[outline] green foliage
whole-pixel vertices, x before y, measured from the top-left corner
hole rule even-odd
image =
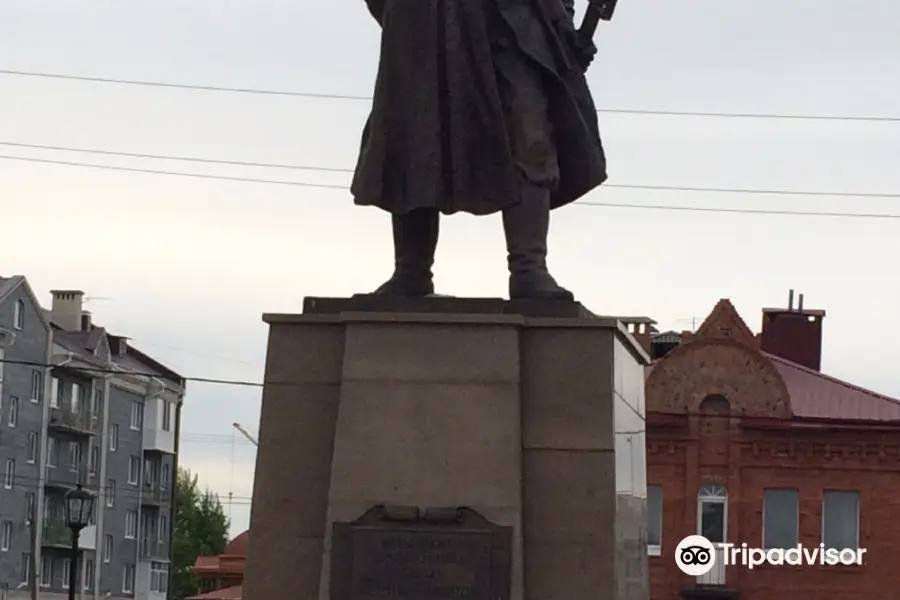
[[[198,484],[198,478],[186,469],[180,468],[177,475],[175,492],[176,500],[175,532],[173,543],[173,576],[172,599],[179,600],[197,594],[199,589],[199,579],[190,571],[199,556],[219,555],[223,552],[228,540],[229,523],[218,497],[207,489],[201,491]]]

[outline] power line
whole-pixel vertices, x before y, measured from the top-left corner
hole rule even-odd
[[[345,185],[317,183],[219,175],[83,163],[82,162],[0,155],[0,160],[8,160],[125,172],[249,183],[326,189],[345,190],[350,188]],[[881,219],[900,219],[900,214],[876,213],[829,212],[809,211],[723,208],[617,203],[581,200],[575,205],[617,208],[743,214]],[[823,197],[843,197],[900,199],[900,193],[828,192],[764,189],[696,187],[649,185],[614,184],[604,184],[605,188],[706,193],[718,193]]]
[[[149,494],[146,490],[141,491],[141,486],[136,484],[125,484],[117,483],[113,486],[103,485],[96,485],[92,487],[115,491],[115,499],[130,499],[147,498]],[[38,487],[42,484],[39,478],[27,475],[15,474],[13,477],[15,482],[19,482],[24,487]],[[227,497],[227,493],[221,493],[207,488],[200,493],[209,493],[222,499]],[[233,495],[232,499],[245,502],[249,504],[252,500],[252,496],[241,496]],[[52,484],[56,482],[52,477],[44,478],[43,485],[47,485],[48,481]],[[171,492],[171,488],[162,489],[158,488],[162,492]],[[71,473],[66,467],[56,467],[59,469]],[[97,473],[93,476],[99,476]]]
[[[0,358],[0,363],[28,366],[43,368],[61,367],[63,366],[73,368],[83,372],[112,374],[163,379],[175,379],[157,373],[124,371],[112,368],[83,366],[71,367],[71,365],[60,365],[35,361],[18,360],[5,358]],[[243,380],[232,380],[196,377],[182,377],[181,380],[203,383],[255,387],[263,387],[263,383]]]
[[[245,88],[152,81],[83,76],[63,74],[0,69],[0,74],[4,75],[98,83],[217,92],[322,99],[334,99],[358,101],[372,101],[371,96],[304,92],[255,88]],[[767,113],[731,113],[721,112],[602,108],[596,111],[600,113],[692,117],[797,120],[877,122],[900,122],[900,117],[884,116],[818,115]]]

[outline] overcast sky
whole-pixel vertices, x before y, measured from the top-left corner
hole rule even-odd
[[[347,191],[116,172],[0,159],[0,274],[25,274],[48,306],[50,288],[83,288],[97,321],[189,376],[261,380],[267,335],[260,313],[298,310],[305,295],[346,295],[375,288],[390,272],[392,252],[386,214],[354,206]],[[761,306],[785,305],[789,287],[805,294],[807,307],[827,309],[824,369],[831,374],[900,398],[890,344],[900,328],[896,258],[900,253],[900,220],[738,215],[574,205],[553,214],[550,261],[554,274],[596,313],[652,316],[665,328],[684,329],[706,314],[720,297],[730,297],[754,330],[759,328]],[[716,0],[621,0],[613,22],[600,25],[598,58],[588,77],[600,108],[900,117],[900,5],[894,0],[810,0],[735,2]],[[149,0],[0,0],[0,69],[217,86],[369,97],[377,63],[379,32],[360,0],[249,1]],[[353,167],[368,101],[209,92],[0,75],[0,142],[340,168]],[[600,118],[612,184],[900,193],[900,123],[737,119],[603,113]],[[255,452],[230,429],[235,420],[257,434],[259,389],[197,383],[190,386],[184,414],[184,460],[212,490],[240,498],[231,509],[235,533],[247,526]],[[445,221],[436,269],[440,293],[500,297],[507,290],[501,219],[460,216]],[[589,201],[654,205],[900,214],[900,200],[606,189],[591,193]],[[0,155],[153,169],[343,185],[349,174],[221,166],[35,150],[0,145]]]

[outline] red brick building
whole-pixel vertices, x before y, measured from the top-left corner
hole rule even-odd
[[[802,294],[795,309],[792,291],[788,309],[764,309],[762,331],[755,336],[728,300],[721,300],[695,334],[654,333],[652,347],[657,360],[649,367],[646,383],[648,488],[648,547],[652,600],[671,600],[696,597],[783,600],[807,597],[816,600],[844,600],[855,597],[890,600],[900,598],[900,425],[900,405],[898,401],[820,373],[823,311],[803,309]],[[692,578],[683,574],[674,563],[675,547],[683,537],[700,533],[709,539],[766,548],[806,547],[865,548],[864,565],[724,567],[721,560],[708,575]]]

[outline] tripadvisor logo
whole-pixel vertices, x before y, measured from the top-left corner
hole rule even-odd
[[[714,544],[703,536],[693,535],[683,539],[676,548],[675,557],[676,563],[680,570],[690,576],[701,576],[710,572],[717,562],[721,561],[723,566],[739,565],[752,569],[763,564],[796,566],[803,565],[835,566],[840,565],[862,565],[866,549],[852,548],[839,549],[827,548],[822,544],[817,547],[808,548],[801,545],[785,549],[770,549],[752,548],[744,544],[737,546],[731,543]]]

